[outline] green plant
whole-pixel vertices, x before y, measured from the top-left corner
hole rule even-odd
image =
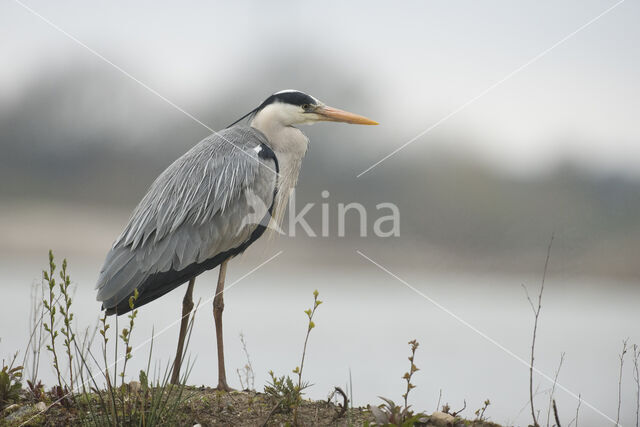
[[[131,334],[134,328],[136,318],[138,313],[137,309],[134,310],[134,305],[138,298],[139,294],[138,290],[134,289],[134,294],[130,297],[128,302],[130,310],[128,317],[129,321],[129,326],[124,328],[119,336],[124,344],[124,353],[123,357],[124,361],[122,371],[118,374],[121,377],[120,398],[122,406],[123,420],[126,424],[127,421],[126,414],[129,414],[129,422],[131,418],[136,415],[136,405],[132,403],[134,400],[131,394],[131,387],[126,387],[125,382],[126,370],[128,362],[132,357],[132,348],[130,344]],[[147,377],[145,372],[141,371],[144,375],[144,379],[146,382]],[[142,375],[140,375],[140,380],[142,385]]]
[[[379,406],[370,406],[370,410],[374,418],[377,425],[412,426],[419,422],[421,423],[428,417],[423,413],[414,414],[410,409],[411,405],[408,405],[408,397],[412,389],[416,387],[411,381],[415,372],[417,372],[419,369],[414,362],[416,351],[420,345],[415,339],[408,342],[411,354],[408,358],[410,362],[410,369],[401,377],[407,382],[406,391],[402,396],[404,400],[404,406],[397,405],[389,398],[379,397],[385,402]]]
[[[46,345],[47,350],[51,352],[53,359],[53,366],[56,372],[59,390],[58,389],[58,394],[64,390],[61,375],[55,341],[58,336],[58,332],[55,327],[56,323],[56,307],[57,299],[55,294],[56,282],[54,275],[56,267],[53,253],[50,249],[49,254],[49,271],[43,269],[43,277],[48,286],[48,299],[43,299],[43,304],[45,309],[48,314],[48,322],[43,322],[44,330],[49,333],[49,344]]]
[[[42,300],[43,311],[42,322],[42,327],[48,336],[48,342],[46,346],[53,359],[53,365],[57,379],[57,383],[52,389],[52,395],[56,401],[66,406],[71,405],[71,401],[74,397],[73,390],[75,381],[74,377],[73,356],[72,348],[75,340],[75,334],[72,327],[73,315],[71,311],[72,300],[70,296],[70,278],[67,272],[67,261],[63,259],[62,268],[58,274],[60,282],[56,281],[56,267],[53,251],[49,250],[48,258],[49,262],[48,269],[43,271],[43,277],[47,294]],[[63,345],[67,357],[69,376],[68,380],[63,377],[61,363],[56,343],[59,333],[63,338]],[[32,373],[31,390],[37,394],[36,377],[37,369]],[[34,355],[34,358],[39,358],[39,348]],[[31,334],[30,343],[34,334]],[[37,366],[37,360],[34,365]]]
[[[178,425],[179,407],[186,401],[185,384],[192,367],[191,361],[187,361],[186,368],[178,384],[170,384],[171,365],[166,366],[164,373],[149,375],[153,349],[153,333],[146,370],[140,371],[136,381],[125,384],[128,362],[133,356],[131,337],[138,311],[134,308],[138,295],[137,289],[128,301],[131,309],[128,326],[118,332],[116,316],[115,340],[110,340],[109,333],[110,327],[105,314],[92,332],[87,328],[83,339],[77,339],[73,327],[74,316],[72,312],[71,283],[66,260],[62,262],[61,270],[56,271],[53,252],[49,250],[49,266],[43,272],[42,297],[36,297],[39,302],[32,304],[32,330],[26,352],[33,357],[31,379],[27,381],[31,395],[35,400],[49,403],[48,407],[61,403],[68,409],[67,420],[75,424],[102,426],[137,426]],[[23,366],[14,367],[17,354],[8,366],[3,362],[0,374],[0,410],[6,404],[21,398]],[[39,344],[44,340],[51,355],[58,382],[47,394],[41,382],[36,380],[39,357]],[[102,338],[102,362],[98,361],[92,351],[92,344],[98,330]],[[188,325],[188,336],[183,355],[183,359],[187,351],[196,312],[194,309]],[[68,378],[63,377],[64,358],[69,362]],[[110,347],[115,350],[113,363],[108,363]],[[120,339],[124,345],[123,355],[118,354],[118,343]],[[67,354],[60,353],[59,336],[63,339],[62,345]],[[123,358],[124,362],[119,372],[117,364],[119,358]],[[119,375],[122,382],[118,388],[116,380]],[[36,418],[37,413],[25,422],[29,423]],[[104,378],[104,383],[99,384],[100,375]],[[74,395],[75,385],[80,389]]]
[[[409,371],[404,374],[402,378],[406,380],[407,385],[406,392],[402,396],[404,400],[404,408],[406,412],[409,408],[408,401],[408,396],[411,390],[417,386],[411,383],[411,380],[414,373],[419,370],[414,363],[415,353],[418,347],[419,347],[419,343],[414,339],[408,343],[411,349],[411,355],[407,358],[410,362],[410,367]]]
[[[0,411],[8,404],[17,401],[20,396],[20,392],[22,388],[21,382],[23,371],[23,366],[14,366],[18,353],[16,353],[11,362],[7,365],[3,359],[2,368],[0,372]]]
[[[305,310],[305,314],[307,315],[308,319],[307,332],[305,338],[301,360],[300,366],[295,368],[293,372],[298,375],[298,386],[300,387],[302,383],[302,375],[306,353],[307,345],[311,330],[315,328],[315,324],[313,320],[314,315],[317,308],[323,302],[318,299],[319,292],[316,289],[313,293],[314,299],[314,303],[313,308]]]
[[[187,360],[185,372],[182,375],[178,384],[173,384],[170,382],[171,372],[171,363],[168,363],[162,376],[156,378],[155,382],[148,379],[147,372],[141,370],[139,375],[140,385],[139,392],[129,389],[132,393],[131,398],[133,409],[129,424],[137,424],[143,426],[172,425],[176,425],[179,413],[178,409],[185,401],[185,384],[193,366],[190,360]]]
[[[302,391],[311,385],[307,382],[303,382],[303,371],[309,337],[311,332],[315,327],[314,318],[316,310],[323,303],[318,298],[319,292],[315,289],[313,293],[314,299],[313,307],[303,311],[308,316],[307,329],[304,342],[300,365],[291,371],[297,376],[297,384],[288,376],[276,377],[272,370],[269,373],[272,379],[264,388],[265,393],[277,401],[277,403],[271,411],[267,419],[276,411],[289,412],[293,409],[293,424],[297,425],[297,420],[298,408],[302,400]]]
[[[271,379],[264,388],[264,393],[277,401],[276,406],[278,411],[283,412],[291,412],[301,401],[301,391],[310,386],[306,383],[298,385],[288,376],[277,377],[272,371],[268,371]]]
[[[410,410],[408,408],[401,405],[397,405],[391,400],[383,397],[379,397],[385,402],[379,406],[370,406],[370,410],[375,420],[375,425],[388,426],[395,426],[410,427],[422,422],[426,419],[426,415],[421,413],[415,414]]]
[[[63,324],[60,331],[64,337],[63,346],[65,347],[69,366],[69,386],[73,391],[74,385],[72,344],[76,338],[72,328],[73,313],[71,311],[72,300],[69,294],[70,281],[70,277],[67,273],[67,260],[63,258],[62,268],[60,272],[60,279],[59,288],[63,302],[59,304],[60,312],[63,318]],[[53,260],[53,254],[50,252],[50,259]]]
[[[107,369],[108,333],[110,327],[105,316],[101,318],[100,334],[103,338],[102,348],[104,367],[101,372],[105,380],[106,389],[101,389],[91,371],[91,365],[87,362],[83,349],[76,348],[76,352],[82,363],[81,375],[82,393],[81,406],[85,415],[81,420],[82,424],[99,426],[106,425],[114,426],[129,425],[149,426],[177,424],[178,409],[185,400],[185,384],[192,367],[191,361],[187,361],[186,368],[178,384],[171,384],[171,364],[167,364],[163,374],[154,375],[155,379],[151,378],[150,372],[153,350],[154,336],[152,335],[146,370],[140,370],[137,380],[125,385],[124,379],[126,372],[127,361],[133,357],[133,351],[130,342],[131,332],[135,325],[137,310],[132,310],[139,294],[135,291],[129,302],[131,310],[128,327],[122,330],[119,337],[124,344],[124,363],[122,369],[118,374],[123,381],[119,387],[112,380]],[[183,360],[188,347],[196,313],[195,309],[190,318],[186,345],[184,349]],[[89,349],[85,352],[91,357],[95,365],[100,365]],[[84,385],[89,382],[93,384],[89,389]],[[118,369],[114,368],[114,379]],[[88,379],[84,381],[85,373]]]
[[[485,420],[484,415],[486,410],[491,403],[489,399],[488,399],[484,401],[483,406],[479,409],[475,411],[476,418],[473,420],[477,422]]]
[[[129,320],[129,327],[122,330],[120,337],[122,340],[125,347],[124,364],[122,372],[119,375],[121,376],[122,386],[124,386],[125,376],[126,371],[127,363],[132,357],[132,348],[130,345],[131,334],[133,330],[138,311],[136,308],[134,311],[134,305],[140,295],[137,289],[135,289],[134,294],[130,297],[128,302],[131,310],[128,316]]]
[[[319,292],[315,289],[313,293],[314,299],[314,303],[312,308],[305,310],[308,320],[307,330],[304,343],[300,366],[295,368],[293,371],[298,377],[298,391],[301,393],[303,389],[303,384],[302,377],[308,341],[310,334],[311,330],[315,328],[315,324],[313,320],[316,310],[322,302],[318,298]],[[296,403],[294,407],[294,425],[297,425],[297,420],[298,408],[301,398]],[[305,388],[309,385],[305,385],[304,389]]]

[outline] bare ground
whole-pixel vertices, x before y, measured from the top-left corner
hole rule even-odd
[[[224,393],[208,387],[188,387],[185,391],[185,400],[178,410],[177,424],[183,426],[199,425],[204,426],[282,426],[293,425],[293,412],[283,412],[275,409],[278,403],[274,398],[263,393],[248,391]],[[298,425],[305,426],[363,426],[374,422],[374,417],[366,407],[344,410],[341,405],[332,402],[305,400],[299,407],[297,419]],[[82,425],[82,418],[76,409],[68,409],[55,404],[43,414],[38,414],[38,408],[32,403],[23,402],[6,408],[0,416],[0,426],[55,426]],[[450,417],[440,413],[429,416],[415,426],[460,426],[499,427],[498,424],[485,421],[471,421],[456,417]],[[437,418],[445,416],[445,421]]]

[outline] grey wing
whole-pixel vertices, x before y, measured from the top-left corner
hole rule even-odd
[[[270,213],[277,185],[277,158],[265,144],[266,139],[262,133],[250,127],[235,126],[203,140],[171,165],[158,177],[135,210],[124,231],[116,241],[107,256],[96,286],[98,290],[97,298],[108,311],[120,313],[126,311],[128,297],[137,289],[140,295],[136,307],[144,304],[164,294],[205,270],[216,266],[227,258],[246,248],[265,229],[261,221]]]

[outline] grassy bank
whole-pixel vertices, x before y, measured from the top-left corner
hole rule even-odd
[[[199,424],[203,426],[226,426],[230,425],[247,426],[272,426],[293,425],[293,414],[289,412],[272,411],[279,401],[268,394],[249,391],[227,393],[204,387],[185,387],[184,400],[176,409],[176,413],[170,422],[164,421],[160,424],[190,426]],[[299,406],[298,417],[298,425],[309,426],[357,426],[376,425],[376,420],[369,407],[351,408],[344,409],[343,404],[332,401],[315,401],[303,400]],[[38,406],[25,395],[21,403],[13,405],[5,410],[2,421],[4,425],[49,426],[78,425],[86,425],[88,421],[82,407],[67,408],[62,405],[53,405],[45,413],[39,413],[43,405]],[[499,425],[486,421],[464,419],[460,416],[454,416],[441,413],[421,416],[420,420],[411,421],[401,425],[450,426],[448,425],[486,427]],[[93,395],[95,410],[101,410],[97,395]]]

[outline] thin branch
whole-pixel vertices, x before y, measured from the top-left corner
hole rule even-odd
[[[550,414],[552,406],[552,405],[555,401],[554,399],[554,395],[558,377],[565,357],[565,353],[563,352],[562,351],[559,364],[557,369],[555,373],[554,380],[550,394],[549,400],[549,404],[547,416],[547,427],[549,426],[550,418]]]
[[[530,406],[530,399],[528,398],[513,418],[514,419],[518,419],[525,409]],[[534,394],[534,397],[538,397],[537,396],[544,393],[544,391],[540,391],[540,385],[539,383],[536,387]],[[511,422],[505,422],[505,425],[512,425],[515,423]]]
[[[353,407],[353,388],[352,377],[351,368],[349,368],[349,399],[351,407],[352,409]]]
[[[581,394],[579,394],[578,404],[576,408],[575,426],[578,427],[579,414],[579,410],[581,405],[582,400],[581,399]]]
[[[342,417],[346,412],[349,404],[349,400],[346,393],[339,387],[335,386],[333,392],[329,396],[327,400],[327,404],[331,404],[331,400],[336,394],[340,394],[343,398],[343,404],[337,404],[339,409],[337,410],[333,420],[334,421]]]
[[[529,375],[529,388],[531,413],[534,427],[539,427],[534,406],[533,379],[534,358],[536,337],[539,317],[542,305],[541,304],[548,267],[552,245],[554,238],[554,234],[552,233],[548,247],[544,267],[540,290],[538,296],[537,307],[535,307],[527,291],[526,286],[523,285],[526,295],[534,313],[534,325],[532,337],[531,353]]]
[[[636,387],[636,427],[640,427],[639,425],[640,419],[640,373],[639,369],[640,349],[637,344],[633,344],[633,359],[634,367],[633,376],[635,381]]]
[[[534,315],[535,316],[537,312],[532,300],[528,292],[528,290],[525,284],[521,284],[522,287],[524,291],[528,302],[531,308]]]
[[[616,425],[619,425],[620,415],[622,396],[621,397],[622,389],[622,378],[623,372],[624,358],[628,350],[628,338],[623,340],[623,344],[621,352],[619,355],[620,364],[619,371],[618,394],[618,403],[617,412]]]
[[[463,406],[460,410],[456,411],[454,411],[451,415],[455,417],[457,416],[466,409],[467,403],[466,405],[466,400],[463,400]]]
[[[254,390],[254,382],[255,376],[250,356],[248,351],[244,334],[240,331],[240,339],[243,352],[245,355],[247,362],[242,370],[242,372],[238,367],[237,371],[240,381],[242,389]],[[241,378],[244,373],[245,381]]]
[[[553,409],[555,422],[557,427],[561,427],[561,422],[560,424],[559,417],[557,407],[555,399],[553,399],[552,402]]]
[[[279,407],[280,405],[284,400],[284,398],[278,401],[270,411],[267,416],[263,423],[262,422],[261,427],[266,427],[270,419]]]

